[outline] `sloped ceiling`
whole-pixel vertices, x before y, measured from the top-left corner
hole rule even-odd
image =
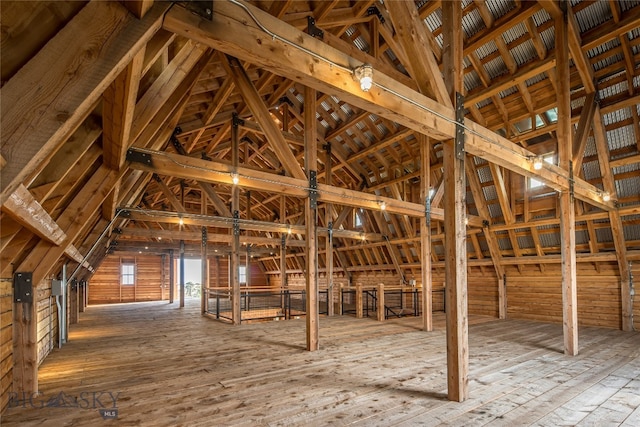
[[[282,72],[281,53],[242,47],[254,32],[276,28],[287,35],[323,31],[314,41],[353,58],[353,64],[368,63],[400,88],[439,105],[438,81],[422,67],[442,67],[442,14],[440,1],[421,1],[402,11],[395,2],[361,1],[285,1],[213,2],[213,17],[225,12],[242,15],[248,32],[229,34],[235,40],[204,43],[188,26],[197,16],[181,21],[180,5],[161,2],[75,2],[2,2],[2,67],[2,278],[22,268],[38,268],[44,277],[69,260],[76,264],[89,255],[78,277],[87,279],[107,254],[115,251],[159,253],[186,241],[188,251],[199,251],[203,226],[207,228],[210,252],[228,253],[234,173],[239,176],[239,216],[242,221],[242,240],[267,273],[280,271],[279,243],[283,234],[288,241],[287,271],[304,270],[303,199],[309,191],[304,178],[305,84],[316,85],[315,113],[318,143],[318,182],[345,190],[338,202],[321,191],[318,220],[321,229],[335,229],[336,262],[354,271],[390,271],[418,277],[420,269],[419,213],[420,209],[421,143],[429,152],[434,266],[441,269],[444,252],[440,209],[442,205],[442,136],[435,128],[426,142],[415,129],[428,114],[402,121],[358,95],[334,89],[340,82],[318,81],[321,69]],[[575,141],[583,136],[584,145],[574,150],[575,178],[596,191],[590,200],[577,202],[578,261],[616,262],[616,232],[631,259],[640,255],[640,97],[640,1],[571,1],[571,104]],[[463,0],[465,117],[530,152],[557,162],[557,82],[553,9],[547,2]],[[529,178],[476,156],[467,156],[468,251],[471,268],[492,268],[490,245],[496,243],[504,264],[557,262],[559,252],[557,192],[547,185],[531,186]],[[309,42],[301,37],[289,41],[288,50],[304,49]],[[612,230],[607,204],[620,216]],[[246,10],[267,12],[269,19],[253,17]],[[598,203],[604,192],[610,193],[612,202]],[[411,44],[409,34],[418,35],[423,44]],[[581,125],[582,115],[594,118]]]

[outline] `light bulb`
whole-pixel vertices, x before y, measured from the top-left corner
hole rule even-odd
[[[237,174],[235,173],[234,173],[230,176],[232,176],[232,181],[234,185],[237,185],[239,181],[239,178]]]
[[[536,170],[541,170],[543,166],[543,160],[540,156],[536,156],[533,162],[533,168]]]
[[[184,223],[182,217],[180,217],[179,220],[179,225],[183,225]]]
[[[379,205],[381,210],[385,210],[386,208],[386,202],[382,201],[378,203],[380,204]]]
[[[602,198],[604,202],[609,202],[611,200],[611,196],[609,192],[606,192],[602,193]]]
[[[361,90],[365,92],[369,91],[373,85],[373,67],[369,64],[363,64],[362,66],[358,67],[354,70],[354,77],[359,80],[360,84]]]
[[[292,231],[291,226],[288,226],[287,228],[287,232],[290,236],[292,233]]]

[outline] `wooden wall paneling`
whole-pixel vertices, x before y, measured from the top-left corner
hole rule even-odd
[[[4,279],[0,281],[0,413],[3,413],[9,402],[9,392],[11,391],[13,382],[13,289],[12,280]]]

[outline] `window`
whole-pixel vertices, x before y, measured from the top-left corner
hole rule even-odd
[[[121,285],[134,285],[135,279],[135,264],[131,263],[122,263],[121,266]]]
[[[530,178],[529,184],[529,188],[532,189],[540,188],[541,187],[545,185],[540,181],[534,178]],[[550,164],[554,164],[555,160],[555,156],[552,154],[543,157],[544,162],[546,162]]]
[[[247,275],[246,266],[239,266],[239,282],[242,283],[246,283],[247,281]]]
[[[363,217],[364,213],[362,209],[359,209],[356,213],[355,215],[354,224],[355,227],[362,227],[363,225]]]

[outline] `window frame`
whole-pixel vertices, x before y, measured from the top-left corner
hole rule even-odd
[[[136,270],[137,270],[135,262],[121,262],[120,267],[120,284],[123,286],[135,286],[136,280]],[[129,270],[130,267],[130,272],[125,270]]]

